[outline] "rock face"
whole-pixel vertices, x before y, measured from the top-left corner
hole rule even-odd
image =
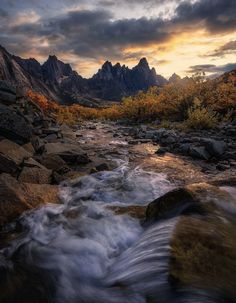
[[[44,94],[50,98],[62,102],[79,102],[88,106],[96,106],[98,99],[121,101],[122,97],[135,94],[141,90],[146,90],[150,87],[156,85],[160,86],[168,82],[161,76],[156,74],[155,68],[150,69],[146,58],[141,59],[137,66],[131,69],[118,63],[113,66],[109,61],[105,62],[100,70],[90,79],[85,79],[72,70],[71,66],[62,62],[55,56],[49,56],[48,60],[42,65],[34,59],[24,59],[11,55],[2,47],[0,47],[0,80],[5,80],[12,84],[27,88],[31,88]],[[10,93],[4,92],[1,97],[4,99],[6,94]],[[9,100],[10,97],[6,96]]]

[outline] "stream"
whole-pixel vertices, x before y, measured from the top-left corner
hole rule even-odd
[[[194,303],[221,302],[229,302],[215,293],[201,288],[191,287],[174,287],[169,280],[169,262],[171,253],[170,240],[178,220],[178,216],[158,221],[150,226],[144,225],[138,218],[127,213],[117,215],[110,206],[123,208],[135,206],[144,206],[181,184],[194,178],[200,181],[204,181],[205,177],[197,167],[173,155],[167,155],[163,157],[154,156],[154,151],[158,148],[150,143],[138,145],[130,145],[127,138],[113,127],[102,124],[97,124],[95,129],[82,128],[77,142],[83,146],[90,157],[99,158],[106,162],[112,163],[112,170],[98,172],[83,176],[73,181],[62,183],[60,189],[63,204],[57,205],[48,205],[26,213],[21,217],[20,221],[25,231],[6,248],[2,249],[0,256],[0,266],[6,269],[6,274],[12,279],[14,288],[24,282],[28,288],[32,287],[33,301],[30,301],[28,293],[7,301],[16,303],[20,302],[81,303],[162,303],[166,302],[177,303],[189,302]]]

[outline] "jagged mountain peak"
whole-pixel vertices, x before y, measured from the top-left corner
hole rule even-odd
[[[149,68],[149,64],[146,57],[142,57],[144,58],[141,58],[137,66],[142,67],[144,67],[147,68],[145,67]]]

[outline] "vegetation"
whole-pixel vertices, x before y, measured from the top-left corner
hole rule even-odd
[[[168,124],[173,121],[178,122],[184,127],[196,129],[205,129],[214,127],[218,121],[230,120],[236,116],[236,86],[232,83],[227,83],[205,80],[200,77],[194,77],[184,81],[180,81],[176,83],[169,83],[162,88],[152,87],[146,92],[139,92],[136,96],[124,98],[121,104],[114,105],[108,108],[89,108],[74,104],[70,106],[60,106],[54,102],[48,100],[43,96],[37,93],[30,91],[28,93],[28,97],[39,106],[41,107],[44,112],[53,112],[59,123],[75,124],[80,119],[112,120],[127,119],[130,121],[145,122],[151,122],[158,119]]]

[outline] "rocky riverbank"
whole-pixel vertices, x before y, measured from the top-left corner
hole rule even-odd
[[[232,171],[236,169],[236,120],[233,121],[219,125],[216,129],[207,131],[206,130],[192,131],[185,132],[172,129],[159,128],[143,125],[136,127],[131,127],[129,130],[129,134],[135,139],[130,141],[131,144],[137,144],[146,142],[150,142],[160,145],[155,154],[162,155],[166,153],[172,153],[189,157],[197,164],[201,167],[203,171],[216,174],[222,171],[232,170]]]

